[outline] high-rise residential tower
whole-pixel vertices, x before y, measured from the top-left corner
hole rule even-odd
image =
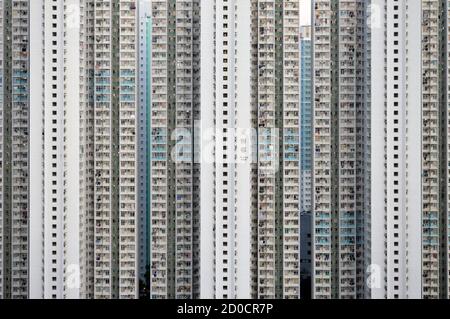
[[[300,298],[300,247],[299,184],[300,180],[299,159],[299,1],[291,0],[274,0],[272,1],[252,1],[252,49],[251,53],[252,75],[251,82],[253,122],[257,138],[257,160],[252,181],[255,199],[255,213],[251,218],[256,221],[256,243],[255,247],[256,261],[257,298]]]
[[[31,232],[30,253],[30,298],[137,298],[137,180],[136,176],[137,74],[137,9],[135,1],[52,0],[48,1],[33,1],[31,5],[32,35],[31,46],[34,53],[30,65],[32,79],[31,92],[32,109],[31,134],[33,154],[30,173],[32,200],[30,215]]]
[[[313,177],[312,181],[313,195],[312,199],[313,221],[313,298],[366,298],[370,292],[366,285],[366,270],[370,262],[370,204],[369,196],[370,142],[370,89],[370,31],[366,21],[366,13],[370,2],[363,0],[314,0],[313,5],[313,123]]]
[[[75,40],[77,24],[69,24],[62,18],[65,12],[76,4],[74,0],[65,2],[59,1],[1,1],[2,51],[2,139],[0,144],[2,148],[2,201],[1,254],[2,272],[0,288],[3,298],[69,298],[78,296],[78,278],[70,282],[71,275],[78,276],[78,143],[78,118],[77,85],[67,85],[74,79],[78,80],[78,76],[73,67],[77,65]]]
[[[30,130],[30,74],[29,70],[30,54],[30,35],[29,31],[30,23],[30,4],[28,0],[1,0],[0,5],[0,298],[27,298],[29,289],[29,210],[30,201],[29,158],[30,142],[29,138]]]
[[[422,169],[421,192],[421,219],[422,223],[421,242],[421,274],[422,298],[450,298],[450,199],[449,195],[450,185],[450,123],[449,110],[450,96],[449,81],[450,77],[449,72],[450,59],[449,54],[450,9],[448,1],[428,0],[423,0],[421,14],[421,44],[420,49],[421,63],[421,114],[422,120],[421,149]],[[406,7],[411,10],[412,17],[416,14],[414,7]],[[412,224],[420,226],[420,220]],[[418,39],[413,44],[420,43]],[[414,88],[414,84],[410,87]]]
[[[421,194],[422,166],[421,153],[422,137],[421,72],[421,24],[416,22],[421,20],[421,8],[423,1],[411,2],[401,1],[373,1],[372,38],[372,118],[371,122],[372,150],[372,172],[378,172],[372,176],[371,191],[372,260],[373,298],[420,298],[421,274],[420,258],[421,244]],[[437,114],[427,111],[427,116]]]
[[[149,166],[148,155],[148,137],[150,130],[149,122],[150,118],[150,97],[151,93],[150,80],[150,71],[151,23],[150,0],[139,1],[139,108],[138,131],[138,189],[139,195],[138,199],[139,219],[139,280],[143,282],[147,289],[146,277],[146,273],[149,269],[149,204],[149,190],[148,186],[149,180],[148,170]]]
[[[151,113],[149,141],[150,145],[149,153],[150,197],[150,290],[151,298],[193,298],[199,295],[198,251],[199,247],[199,197],[200,187],[199,183],[200,165],[196,157],[197,152],[194,126],[200,118],[200,0],[153,0],[152,4],[151,89]]]
[[[375,0],[373,25],[372,54],[372,66],[378,65],[377,72],[372,71],[372,171],[381,173],[372,176],[372,260],[379,279],[371,294],[375,298],[449,298],[450,293],[449,256],[449,167],[449,121],[448,54],[449,10],[448,1],[440,0],[406,1],[402,0],[390,1]]]
[[[93,48],[94,60],[94,128],[93,132],[94,144],[94,247],[94,298],[136,298],[138,291],[138,258],[137,155],[138,83],[138,17],[137,0],[118,0],[102,1],[94,0],[94,44]]]
[[[94,265],[95,261],[94,252],[94,233],[95,227],[94,218],[94,208],[96,203],[94,197],[95,182],[94,173],[95,158],[94,154],[95,146],[94,134],[95,120],[94,113],[95,109],[94,105],[94,79],[95,73],[94,60],[95,62],[94,48],[96,41],[94,35],[95,18],[94,1],[90,0],[79,1],[79,5],[75,4],[72,8],[71,17],[72,23],[79,26],[78,37],[75,37],[75,41],[79,43],[79,101],[79,139],[80,143],[79,156],[79,211],[79,271],[80,289],[79,298],[88,299],[94,298]],[[77,14],[77,8],[79,8],[79,14]]]
[[[306,214],[311,213],[311,183],[312,153],[311,149],[312,145],[312,139],[311,141],[312,132],[311,119],[312,121],[311,106],[311,71],[311,26],[302,26],[300,29],[300,109],[300,171],[301,178],[300,191],[300,210],[302,214]]]
[[[300,226],[300,239],[301,255],[300,259],[301,279],[301,289],[302,291],[301,298],[310,298],[311,276],[311,221],[312,217],[311,212],[311,198],[312,192],[311,188],[312,148],[312,128],[311,123],[312,119],[311,106],[311,78],[312,74],[311,63],[311,26],[302,26],[300,29],[300,121]]]
[[[96,0],[6,0],[1,2],[1,133],[1,166],[0,289],[2,297],[61,298],[134,298],[138,296],[138,218],[137,195],[138,45],[138,31],[137,1],[125,0],[100,1]]]
[[[76,298],[78,294],[78,278],[74,279],[73,284],[67,285],[68,276],[78,276],[78,237],[78,198],[79,129],[78,102],[78,87],[72,84],[74,79],[78,80],[76,48],[77,28],[71,21],[64,19],[67,10],[75,5],[75,1],[53,0],[55,1],[30,1],[30,25],[34,25],[30,32],[32,57],[30,59],[31,85],[30,90],[31,101],[30,126],[31,151],[30,164],[30,190],[31,194],[30,209],[30,298]]]
[[[201,130],[202,134],[201,261],[201,296],[223,298],[300,298],[299,158],[299,1],[250,1],[221,1],[212,6],[202,7],[202,111]]]
[[[251,177],[252,159],[251,66],[251,1],[218,1],[208,4],[203,2],[201,8],[202,27],[201,32],[201,130],[202,145],[201,168],[201,248],[200,252],[201,272],[201,298],[250,298],[256,296],[256,253],[253,248],[255,244],[255,221],[252,217],[252,184]]]

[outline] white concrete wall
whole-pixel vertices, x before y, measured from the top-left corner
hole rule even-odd
[[[30,27],[30,93],[30,176],[30,240],[29,253],[30,265],[29,275],[30,279],[29,296],[34,299],[43,297],[43,284],[41,279],[43,268],[42,260],[43,256],[43,175],[43,115],[42,111],[43,105],[43,89],[42,80],[43,62],[42,58],[43,50],[43,35],[41,26],[43,22],[43,0],[34,0],[30,2],[30,25],[34,27]]]
[[[79,48],[80,42],[80,9],[79,11],[80,0],[67,0],[66,7],[66,16],[69,18],[65,21],[66,45],[64,50],[66,63],[65,66],[66,70],[65,77],[66,91],[65,110],[66,114],[65,123],[66,148],[65,177],[66,192],[65,231],[64,240],[66,244],[64,254],[65,261],[64,298],[75,299],[80,298],[80,196],[79,180],[80,174],[80,87],[76,79],[80,79],[80,52]]]
[[[201,167],[200,180],[201,180],[200,209],[200,298],[214,298],[214,233],[213,229],[214,225],[214,174],[213,156],[214,112],[214,44],[214,1],[201,1],[201,84],[201,119],[200,124],[201,148],[200,153]]]

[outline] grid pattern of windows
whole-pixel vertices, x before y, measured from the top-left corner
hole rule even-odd
[[[149,265],[148,252],[148,214],[149,206],[148,181],[149,177],[148,172],[148,156],[147,149],[148,141],[147,137],[149,130],[148,119],[150,111],[149,105],[150,99],[150,65],[151,28],[150,2],[144,1],[140,1],[139,14],[139,107],[138,130],[138,183],[139,199],[138,197],[139,219],[139,276],[140,280],[145,281],[145,274]]]
[[[450,289],[449,258],[449,220],[448,215],[449,209],[448,184],[449,171],[448,158],[449,123],[448,103],[449,99],[448,90],[448,67],[449,63],[448,56],[448,1],[436,0],[422,0],[422,7],[422,98],[422,225],[422,298],[448,298]]]
[[[300,282],[299,193],[300,172],[299,167],[299,42],[299,2],[289,0],[251,1],[252,7],[252,96],[254,123],[257,133],[257,162],[255,175],[252,181],[256,194],[256,207],[257,265],[256,269],[258,298],[300,298]]]
[[[62,298],[63,268],[63,202],[64,198],[62,193],[64,177],[64,152],[63,148],[64,142],[64,98],[63,71],[63,34],[59,31],[62,27],[62,20],[56,17],[63,15],[63,2],[58,0],[53,0],[45,3],[43,7],[44,11],[44,50],[43,54],[44,62],[44,79],[43,83],[44,101],[42,110],[43,114],[43,178],[44,188],[43,243],[42,247],[44,259],[43,270],[43,298]]]
[[[199,210],[199,164],[196,160],[197,153],[194,126],[200,115],[200,101],[199,90],[200,78],[199,51],[200,5],[198,0],[156,0],[152,2],[151,93],[151,130],[149,135],[151,146],[149,151],[150,161],[150,186],[151,200],[150,211],[151,231],[150,256],[151,298],[191,298],[197,296],[199,292],[198,282]]]
[[[311,105],[311,49],[311,28],[309,27],[302,27],[300,31],[300,144],[301,142],[300,153],[301,158],[300,162],[301,178],[300,184],[301,190],[301,204],[300,209],[301,213],[311,213],[311,191],[312,147],[311,139],[312,133],[311,118],[312,120]]]
[[[135,298],[137,294],[137,265],[138,261],[137,250],[137,150],[136,126],[137,114],[137,80],[138,76],[137,61],[137,8],[136,1],[124,0],[111,0],[109,1],[94,1],[95,32],[94,59],[95,70],[94,81],[95,90],[94,97],[95,104],[94,119],[94,163],[95,181],[94,196],[95,201],[94,212],[95,233],[94,252],[95,257],[94,272],[94,297],[99,298]]]
[[[367,168],[366,145],[368,141],[368,124],[366,116],[369,108],[368,101],[368,85],[369,73],[367,68],[368,48],[368,30],[365,19],[368,2],[361,0],[314,0],[313,5],[313,39],[314,43],[313,72],[313,179],[313,298],[360,298],[365,295],[367,288],[365,281],[366,258],[365,237],[371,235],[365,220],[369,203],[365,195],[365,187],[368,172]]]
[[[28,162],[29,131],[29,0],[1,0],[0,5],[0,298],[26,298],[28,294],[28,253],[29,193]]]

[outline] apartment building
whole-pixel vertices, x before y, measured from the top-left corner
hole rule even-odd
[[[30,270],[29,297],[58,299],[78,296],[77,278],[70,287],[66,285],[67,274],[78,274],[78,193],[77,180],[72,179],[78,175],[79,149],[78,129],[79,125],[77,87],[72,85],[71,80],[76,76],[73,72],[74,68],[64,66],[78,63],[72,50],[78,46],[71,38],[66,40],[63,30],[76,37],[76,33],[68,29],[67,21],[63,18],[66,10],[64,1],[54,0],[50,1],[30,1],[30,25],[35,26],[30,32],[30,45],[33,55],[30,59],[31,85],[30,90],[31,103],[30,124],[30,151],[33,155],[30,159],[30,242],[29,246],[30,262]],[[65,3],[73,6],[75,2]]]
[[[202,145],[201,164],[201,246],[200,261],[201,267],[200,298],[219,298],[229,299],[254,297],[256,293],[255,237],[255,222],[252,215],[255,211],[252,205],[252,189],[251,172],[253,159],[252,146],[251,77],[251,1],[238,1],[224,0],[214,3],[202,3],[201,10],[201,98],[201,141]]]
[[[30,215],[30,272],[30,298],[134,298],[138,296],[137,257],[137,139],[136,135],[137,117],[137,5],[135,1],[107,1],[53,0],[49,1],[33,1],[31,5],[31,22],[37,27],[31,31],[33,57],[30,68],[32,73],[31,98],[33,105],[31,129],[31,147],[33,151],[30,174],[32,199]]]
[[[300,29],[300,110],[300,148],[301,160],[300,164],[301,172],[300,197],[301,203],[300,210],[302,214],[311,213],[311,169],[312,165],[311,161],[312,155],[311,146],[312,131],[311,120],[312,116],[311,111],[311,77],[312,73],[311,62],[311,26],[302,26]]]
[[[201,294],[201,298],[299,298],[300,294],[299,157],[299,1],[236,1],[224,0],[211,4],[202,3],[201,70],[202,77],[201,98],[201,133],[202,143],[201,166]]]
[[[30,182],[29,178],[30,112],[30,74],[29,69],[30,35],[29,31],[30,5],[29,0],[1,0],[0,5],[0,298],[27,298],[29,289],[29,224]]]
[[[112,0],[110,1],[94,1],[94,63],[95,67],[94,74],[94,153],[94,238],[94,298],[137,298],[138,258],[137,158],[138,80],[138,15],[137,2],[128,0]]]
[[[450,298],[450,259],[449,206],[450,202],[449,193],[449,128],[450,124],[448,107],[449,103],[449,76],[448,71],[450,59],[448,54],[449,40],[449,1],[421,1],[421,16],[422,24],[420,42],[416,40],[415,44],[421,43],[419,56],[421,56],[421,114],[422,119],[421,132],[421,166],[422,170],[421,189],[422,193],[421,200],[421,218],[421,267],[422,271],[421,290],[423,299]],[[413,16],[417,13],[417,9],[406,6]],[[415,225],[420,225],[420,221],[414,223],[415,229],[420,229]],[[419,282],[413,286],[417,287]]]
[[[94,48],[97,41],[95,38],[95,2],[91,0],[86,0],[80,1],[76,0],[75,4],[71,9],[71,15],[72,27],[79,25],[79,30],[72,28],[79,36],[72,35],[72,39],[77,42],[79,49],[79,117],[79,139],[80,143],[79,154],[79,173],[78,177],[79,197],[79,284],[79,298],[86,299],[90,299],[94,298],[94,274],[95,256],[94,252],[95,234],[95,212],[96,200],[94,196],[95,192],[95,144],[94,134],[95,122],[95,61]],[[77,7],[79,10],[77,15]]]
[[[370,180],[369,169],[370,139],[370,81],[370,31],[366,21],[366,13],[370,2],[363,0],[314,0],[313,5],[313,121],[313,176],[312,181],[313,195],[312,199],[313,221],[313,298],[366,298],[370,292],[365,283],[367,275],[365,271],[370,262],[370,228],[370,195],[368,187]]]
[[[137,1],[125,0],[53,0],[43,1],[9,0],[0,2],[1,78],[1,166],[0,289],[2,298],[136,298],[138,294],[138,133],[138,12]]]
[[[252,97],[253,125],[257,132],[257,161],[252,181],[254,189],[256,207],[257,265],[257,298],[300,298],[300,252],[299,183],[300,179],[299,158],[299,1],[277,0],[274,1],[252,1],[252,58]]]
[[[150,261],[150,290],[151,298],[193,298],[199,295],[199,265],[198,261],[199,237],[199,219],[200,165],[195,159],[197,151],[194,126],[200,117],[200,1],[164,0],[156,0],[152,2],[151,91],[151,114],[149,139],[150,173]]]
[[[301,272],[301,298],[310,298],[311,294],[311,252],[312,248],[311,243],[311,200],[312,192],[311,188],[312,148],[312,128],[311,123],[312,119],[311,98],[311,78],[312,74],[311,61],[311,26],[301,26],[300,29],[300,93],[300,223],[301,227],[300,232],[301,262],[300,266]]]
[[[449,262],[448,175],[448,64],[448,2],[439,0],[414,2],[398,1],[374,1],[379,11],[378,28],[373,28],[373,40],[372,63],[382,66],[372,79],[373,86],[372,91],[373,116],[372,135],[373,142],[372,151],[373,170],[385,173],[372,177],[372,259],[379,269],[380,284],[373,291],[373,298],[449,298]]]
[[[138,198],[139,218],[139,280],[145,283],[145,287],[148,288],[145,277],[146,273],[149,269],[149,223],[149,198],[148,185],[149,179],[148,170],[149,166],[148,155],[148,148],[149,142],[147,138],[150,127],[148,124],[150,120],[150,76],[151,66],[150,62],[151,32],[151,22],[150,1],[139,1],[139,97],[138,152],[138,188],[139,196]]]

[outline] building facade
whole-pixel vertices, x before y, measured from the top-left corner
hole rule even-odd
[[[33,57],[31,61],[32,82],[31,93],[33,108],[31,130],[33,154],[30,173],[32,194],[30,244],[30,298],[134,298],[138,297],[137,268],[138,259],[137,232],[137,95],[137,1],[69,1],[32,1],[31,22],[38,27],[31,31]]]
[[[299,158],[299,1],[276,0],[274,1],[252,1],[252,83],[252,96],[253,126],[256,130],[257,138],[257,161],[252,181],[254,189],[256,212],[253,218],[257,221],[256,232],[256,243],[257,265],[256,269],[258,298],[300,298],[300,252],[299,183],[300,179]]]
[[[28,298],[29,282],[29,217],[30,207],[29,152],[30,138],[30,74],[29,70],[30,54],[30,35],[29,31],[30,5],[28,0],[15,1],[3,0],[0,3],[0,298]]]
[[[70,289],[66,284],[67,275],[73,271],[78,272],[78,181],[70,178],[78,175],[79,150],[78,131],[79,126],[77,90],[68,84],[67,78],[74,79],[73,68],[64,66],[78,62],[72,52],[76,45],[72,38],[68,40],[61,30],[66,30],[70,35],[74,34],[63,17],[66,11],[64,1],[31,1],[30,6],[30,25],[35,26],[35,30],[30,31],[32,56],[30,61],[31,79],[31,142],[30,151],[34,152],[30,160],[30,177],[31,187],[30,214],[30,298],[42,298],[55,299],[78,296],[77,281]]]
[[[378,1],[374,3],[380,11],[377,15],[379,28],[373,28],[372,49],[372,63],[380,66],[377,72],[373,72],[372,85],[372,171],[381,173],[372,176],[372,262],[379,272],[380,278],[372,293],[374,298],[420,298],[420,253],[421,241],[420,237],[421,203],[421,129],[421,100],[420,41],[421,25],[411,21],[421,21],[421,3]]]
[[[312,191],[311,187],[312,151],[312,136],[311,89],[312,91],[311,80],[312,73],[311,64],[311,26],[302,26],[300,29],[300,127],[300,226],[300,237],[301,257],[300,261],[301,277],[301,298],[310,298],[311,292],[311,221],[312,217],[311,212],[311,199]]]
[[[73,25],[79,25],[79,29],[77,33],[80,36],[75,40],[80,48],[79,59],[79,79],[80,83],[79,90],[79,126],[79,139],[80,143],[79,154],[79,231],[80,235],[79,242],[80,243],[79,250],[80,288],[79,297],[85,299],[90,299],[94,298],[94,273],[95,257],[94,253],[95,231],[95,207],[96,201],[94,196],[95,188],[95,177],[94,173],[95,165],[95,141],[94,137],[95,117],[95,99],[94,88],[95,68],[94,47],[96,42],[94,30],[95,30],[95,4],[92,0],[79,1],[79,17],[76,13],[77,3],[72,10],[72,21]]]
[[[128,0],[112,0],[110,1],[94,1],[94,38],[94,67],[94,154],[94,235],[95,239],[94,246],[94,298],[137,298],[138,245],[137,172],[137,159],[138,79],[138,17],[137,2]]]
[[[299,1],[223,1],[207,5],[202,2],[201,72],[202,76],[201,125],[202,150],[201,159],[201,298],[300,298],[300,282],[299,139]]]
[[[313,26],[299,28],[299,0],[148,0],[0,0],[0,298],[82,298],[86,299],[139,298],[139,280],[150,298],[308,298],[310,280],[312,298],[450,298],[449,133],[449,2],[445,0],[313,0]]]
[[[149,269],[149,224],[149,191],[148,184],[149,180],[148,169],[149,165],[148,156],[148,148],[149,142],[147,138],[150,128],[148,124],[150,120],[150,76],[151,66],[150,61],[151,53],[150,49],[151,45],[151,20],[150,1],[140,1],[139,6],[139,95],[138,154],[138,168],[139,176],[138,181],[139,185],[138,188],[139,196],[138,200],[139,212],[139,280],[145,283],[146,288],[148,288],[146,281],[146,274]]]
[[[377,268],[381,283],[373,291],[373,298],[449,298],[449,261],[448,176],[448,64],[448,2],[436,0],[412,2],[398,1],[374,1],[379,11],[377,15],[379,28],[373,28],[372,51],[373,66],[378,65],[378,72],[373,72],[372,151],[373,170],[385,172],[372,177],[372,259]]]
[[[312,128],[311,121],[312,117],[311,108],[311,77],[312,73],[311,62],[311,26],[302,26],[300,29],[300,110],[300,141],[301,145],[300,150],[300,156],[301,160],[300,165],[301,172],[300,197],[301,203],[300,210],[302,214],[311,212],[311,190],[312,146]]]
[[[201,12],[202,25],[201,34],[201,76],[202,80],[201,93],[201,181],[201,259],[200,298],[220,298],[229,299],[254,297],[256,293],[255,256],[255,234],[254,230],[255,222],[253,218],[251,169],[254,165],[252,149],[251,74],[251,1],[218,1],[210,4],[202,3]]]
[[[313,5],[313,139],[313,194],[312,201],[313,209],[313,298],[366,298],[370,290],[366,287],[366,270],[370,261],[370,227],[370,203],[368,189],[370,178],[369,141],[370,113],[370,58],[370,34],[366,19],[369,2],[361,0],[350,1],[338,0],[314,0]]]
[[[0,291],[3,298],[134,298],[138,297],[138,140],[138,1],[57,0],[43,1],[8,0],[1,2],[1,137],[1,164]]]
[[[151,298],[192,298],[199,295],[198,251],[199,247],[199,197],[200,187],[199,182],[200,166],[195,158],[197,153],[194,127],[200,116],[200,1],[161,0],[152,2],[151,93],[151,130],[149,135],[151,146],[149,151],[150,163],[150,243],[150,290]]]

